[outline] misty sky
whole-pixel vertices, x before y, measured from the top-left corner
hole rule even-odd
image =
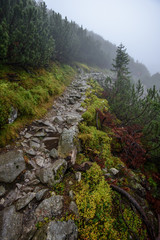
[[[127,52],[136,60],[140,62],[145,64],[151,73],[160,72],[160,0],[79,0],[81,1],[73,0],[45,0],[46,4],[50,10],[51,8],[56,12],[61,14],[63,18],[67,16],[68,20],[72,20],[81,26],[97,33],[107,40],[117,45],[121,43],[127,48]]]

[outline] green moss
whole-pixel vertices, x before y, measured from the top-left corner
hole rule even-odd
[[[63,176],[64,171],[64,167],[65,168],[62,164],[56,172],[55,178],[53,179],[58,180]]]
[[[76,196],[76,203],[78,207],[79,213],[79,218],[77,221],[79,232],[80,239],[92,239],[90,240],[99,239],[118,239],[118,235],[116,229],[113,228],[113,224],[114,220],[111,215],[112,209],[112,195],[110,187],[104,179],[102,172],[99,166],[95,162],[92,167],[87,172],[84,178],[75,192]]]
[[[0,127],[1,131],[0,136],[0,147],[7,143],[9,139],[13,138],[16,134],[10,131],[11,127],[8,124],[8,119],[10,115],[11,109],[12,106],[18,110],[18,118],[14,124],[14,130],[18,126],[20,126],[20,121],[23,124],[33,120],[44,115],[47,110],[53,103],[53,99],[64,91],[65,87],[71,82],[75,73],[73,69],[70,66],[51,63],[47,69],[42,68],[38,69],[28,68],[27,71],[22,68],[18,67],[8,66],[4,65],[0,65],[0,76],[1,80],[0,85]],[[16,123],[18,120],[19,124]]]

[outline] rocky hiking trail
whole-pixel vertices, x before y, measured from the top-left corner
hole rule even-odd
[[[97,76],[96,74],[80,74],[71,84],[61,96],[53,103],[53,107],[43,119],[35,121],[30,125],[20,132],[19,138],[16,140],[14,145],[8,145],[0,155],[0,240],[15,240],[66,239],[77,239],[78,231],[74,221],[62,222],[50,221],[44,228],[37,230],[36,224],[45,219],[51,219],[52,217],[61,216],[66,209],[64,202],[63,196],[56,194],[53,190],[53,185],[61,182],[68,169],[75,164],[77,152],[77,144],[75,140],[78,133],[78,124],[82,119],[81,115],[86,110],[80,106],[85,99],[85,92],[88,87],[86,80],[90,77]],[[70,181],[66,190],[70,201],[69,210],[77,214],[77,207],[73,199],[73,193],[69,186],[74,184]],[[80,181],[81,177],[81,172],[75,172],[75,181]],[[99,78],[105,79],[102,73]]]

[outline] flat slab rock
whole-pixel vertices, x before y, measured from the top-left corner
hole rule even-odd
[[[23,158],[23,153],[22,151],[12,150],[14,151],[10,151],[1,155],[0,156],[0,182],[10,183],[14,181],[21,172],[26,168],[25,163],[24,156]]]
[[[56,196],[53,196],[49,198],[42,201],[36,209],[35,211],[35,215],[37,219],[37,221],[43,221],[44,219],[44,217],[53,218],[51,217],[56,216],[60,214],[61,214],[63,206],[63,197],[58,195],[54,195]]]
[[[22,224],[23,214],[19,213],[16,212],[15,207],[13,205],[9,207],[4,209],[4,210],[0,212],[0,240],[18,240],[21,235],[22,231]]]
[[[58,149],[59,156],[64,157],[64,158],[68,156],[75,148],[75,144],[74,141],[77,136],[78,132],[78,128],[75,126],[72,127],[68,129],[65,128],[62,133],[60,139]]]
[[[78,231],[77,227],[74,222],[73,220],[70,220],[66,222],[54,221],[52,221],[46,226],[37,231],[36,235],[34,236],[33,240],[69,240],[77,240],[78,238]]]

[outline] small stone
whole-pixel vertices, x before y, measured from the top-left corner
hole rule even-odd
[[[22,184],[16,183],[17,188],[20,190],[23,186]]]
[[[118,171],[116,168],[113,168],[109,169],[109,172],[115,176],[119,173],[119,169]]]
[[[69,181],[69,185],[73,185],[73,182],[71,181]]]
[[[41,167],[45,166],[44,165],[44,163],[45,159],[43,157],[39,156],[38,156],[35,161],[36,161],[36,164]]]
[[[5,199],[3,197],[0,201],[0,205],[3,205],[5,203]]]
[[[53,118],[53,122],[59,124],[63,124],[64,120],[61,116],[57,116]]]
[[[6,190],[5,189],[1,184],[0,189],[0,197],[1,197],[5,194]]]
[[[18,114],[18,110],[16,109],[12,106],[11,105],[10,117],[9,115],[8,122],[9,124],[13,123],[17,118]]]
[[[74,199],[74,195],[73,190],[70,190],[69,193],[70,198],[73,200]]]
[[[30,172],[32,171],[27,170],[24,175],[24,179],[29,179],[29,181],[30,181],[36,178],[35,173],[34,171]]]
[[[40,183],[41,182],[37,179],[35,179],[31,181],[30,180],[29,185],[36,185]]]
[[[40,131],[38,132],[33,136],[38,137],[45,137],[46,135],[47,134],[42,131]]]
[[[73,98],[69,98],[69,100],[68,98],[69,104],[74,105],[75,104],[75,100]]]
[[[20,199],[16,202],[16,209],[19,210],[25,207],[26,206],[32,201],[36,194],[31,192],[27,194],[22,198]]]
[[[69,209],[77,216],[79,216],[78,208],[75,202],[73,201],[72,200],[69,206]]]
[[[31,139],[33,140],[31,141],[37,142],[35,143],[40,143],[40,142],[39,138],[35,137]]]
[[[105,174],[106,173],[108,172],[107,169],[107,168],[103,168],[102,170]]]
[[[79,108],[77,108],[76,111],[80,113],[82,113],[86,111],[87,110],[81,107]]]
[[[54,148],[53,148],[50,153],[50,157],[54,158],[58,158],[58,151]]]
[[[28,133],[26,133],[24,137],[27,139],[31,138],[32,136],[32,134]]]
[[[37,201],[40,201],[48,190],[49,189],[43,189],[41,190],[36,193],[36,197]]]
[[[75,175],[77,181],[80,182],[81,180],[81,172],[76,172]]]
[[[35,150],[33,149],[32,149],[25,150],[26,153],[32,156],[35,156],[36,154]]]
[[[105,177],[110,178],[111,178],[111,174],[109,173],[107,173],[106,172]]]
[[[40,148],[40,144],[35,142],[31,140],[29,144],[30,144],[30,147],[36,149]]]

